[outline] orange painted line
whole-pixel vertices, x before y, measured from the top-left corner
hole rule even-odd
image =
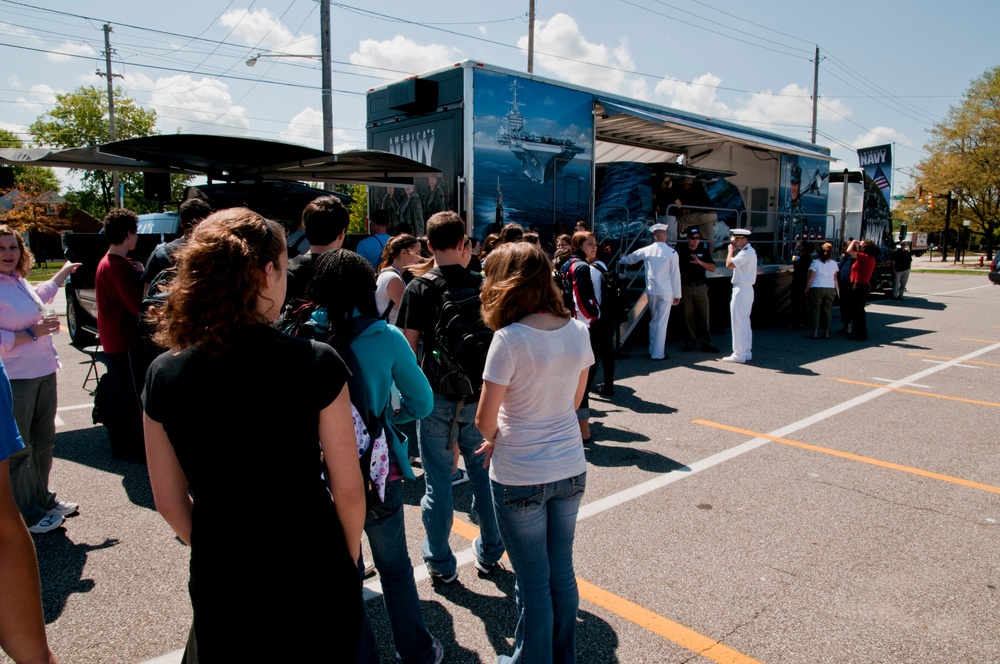
[[[720,664],[760,664],[759,661],[729,647],[716,640],[701,634],[685,626],[661,616],[637,604],[598,587],[578,577],[577,581],[580,597],[681,646]]]
[[[1000,494],[1000,487],[989,485],[893,463],[842,451],[769,435],[762,433],[704,420],[695,419],[694,423],[700,424],[745,435],[756,438],[761,438],[795,447],[839,457],[916,475],[994,493]]]
[[[947,357],[916,353],[906,353],[912,356],[943,360],[960,362],[970,364],[980,365],[994,367],[1000,367],[1000,364],[981,362],[956,358]]]
[[[678,623],[663,617],[637,604],[594,585],[577,576],[578,589],[580,597],[681,646],[720,664],[760,664],[759,661]],[[456,517],[453,521],[452,532],[473,541],[479,534],[478,528],[472,524]],[[505,552],[504,558],[510,561]]]
[[[968,338],[960,338],[961,340],[968,341],[972,341],[992,344],[999,343],[1000,343],[1000,341],[994,340],[988,340]]]
[[[453,520],[452,532],[456,533],[462,537],[471,541],[475,540],[479,535],[479,529],[475,525],[455,517]]]
[[[974,404],[993,407],[1000,407],[1000,403],[989,402],[950,396],[901,388],[846,379],[828,378],[837,382],[864,386],[895,391],[923,396]]]

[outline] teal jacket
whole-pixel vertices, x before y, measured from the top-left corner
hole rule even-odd
[[[390,391],[393,383],[400,392],[401,409],[397,414],[388,413],[389,426],[386,431],[387,442],[404,477],[408,479],[415,479],[409,460],[407,437],[395,425],[425,418],[431,413],[433,406],[433,393],[406,339],[399,329],[380,320],[372,324],[358,335],[351,343],[351,348],[361,366],[368,402],[375,412],[383,412],[390,407]]]

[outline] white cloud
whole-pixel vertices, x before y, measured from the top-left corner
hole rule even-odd
[[[17,101],[20,110],[27,111],[37,114],[40,114],[51,109],[56,100],[55,96],[56,92],[53,88],[45,84],[35,84],[29,88],[27,97],[18,97]]]
[[[909,137],[887,126],[878,126],[860,135],[851,142],[851,145],[856,148],[862,148],[875,146],[893,142],[912,147],[913,143]]]
[[[773,131],[787,135],[795,132],[795,128],[788,125],[799,125],[803,130],[811,126],[812,116],[812,103],[809,90],[796,84],[788,84],[775,95],[769,91],[750,93],[727,103],[718,98],[718,87],[723,80],[709,72],[697,77],[690,83],[664,78],[657,83],[654,89],[661,103],[667,106],[717,119],[727,120]],[[851,115],[852,110],[841,101],[833,98],[825,98],[818,110],[818,119],[827,122],[837,122]]]
[[[480,26],[479,25],[478,30],[481,36],[486,36],[488,33],[487,28],[484,26]]]
[[[0,130],[4,130],[10,132],[20,139],[23,145],[28,145],[31,141],[31,137],[29,134],[27,125],[0,121]]]
[[[713,117],[728,117],[731,111],[725,104],[717,99],[717,87],[721,82],[720,78],[710,73],[706,73],[696,78],[690,83],[664,78],[657,83],[654,90],[657,95],[668,99],[666,105],[681,110]]]
[[[51,52],[46,55],[47,59],[54,62],[68,62],[75,59],[69,56],[76,55],[81,55],[91,57],[95,57],[100,55],[93,47],[88,44],[71,42],[67,41],[54,48],[54,52]]]
[[[604,44],[589,41],[583,36],[575,19],[565,13],[557,13],[549,19],[536,22],[534,61],[537,69],[543,69],[570,83],[623,94],[634,94],[637,90],[641,92],[645,90],[644,82],[637,84],[635,75],[628,73],[635,69],[627,38],[623,37],[617,45],[610,47]],[[527,51],[528,39],[526,34],[517,41],[518,47]],[[562,57],[554,57],[545,53],[558,54]]]
[[[238,41],[254,49],[269,50],[284,53],[306,55],[317,55],[321,52],[318,37],[302,33],[294,34],[282,23],[277,16],[265,8],[251,9],[238,8],[227,11],[220,18],[220,24],[232,31],[230,39]]]
[[[371,67],[380,67],[388,69],[417,73],[444,67],[460,59],[461,53],[459,49],[439,44],[431,44],[421,45],[401,35],[396,35],[392,39],[379,42],[373,39],[367,39],[360,42],[357,50],[349,56],[350,61],[357,65]]]
[[[285,129],[280,132],[280,140],[316,148],[321,150],[323,146],[322,128],[323,124],[321,111],[307,107],[292,118]],[[339,152],[346,150],[361,149],[365,147],[363,133],[351,132],[341,129],[335,128],[333,133],[334,151]],[[361,136],[360,143],[357,137]]]
[[[187,74],[160,78],[153,80],[141,74],[130,76],[130,89],[149,93],[148,106],[158,113],[157,129],[164,133],[171,133],[177,130],[200,133],[249,134],[250,125],[244,106],[234,106],[227,86],[216,78],[197,78]]]
[[[8,86],[14,88],[19,89],[23,86],[17,74],[12,74],[6,78],[5,81]]]

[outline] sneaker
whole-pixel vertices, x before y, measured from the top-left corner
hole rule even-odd
[[[469,477],[465,470],[460,468],[453,474],[451,482],[452,482],[452,486],[456,486],[468,482],[470,478]]]
[[[62,526],[65,520],[63,516],[56,514],[48,514],[34,525],[29,527],[28,530],[32,533],[39,534],[49,532]]]
[[[442,664],[444,657],[444,651],[439,641],[436,637],[432,637],[432,650],[434,655],[433,664]],[[395,655],[396,661],[401,661],[402,659],[401,655],[396,651]]]
[[[738,363],[742,364],[746,363],[746,360],[740,359],[736,354],[732,354],[732,355],[721,358],[721,361],[731,363]]]
[[[428,564],[427,569],[429,575],[433,581],[438,581],[444,584],[451,584],[457,579],[458,575],[457,568],[452,574],[447,576],[433,569]]]
[[[493,572],[499,570],[505,570],[506,568],[498,561],[492,564],[485,564],[476,557],[475,566],[481,575],[488,576]]]
[[[52,515],[56,515],[64,517],[74,514],[79,510],[79,503],[61,501],[57,501],[55,506],[47,511],[47,514]]]
[[[366,563],[365,569],[362,577],[366,579],[374,576],[376,572],[375,567],[373,563]]]

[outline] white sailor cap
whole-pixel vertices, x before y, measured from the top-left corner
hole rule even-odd
[[[649,227],[651,232],[662,231],[668,231],[668,225],[660,223],[656,223]]]
[[[748,237],[751,233],[750,229],[736,228],[732,228],[730,232],[731,237]]]

